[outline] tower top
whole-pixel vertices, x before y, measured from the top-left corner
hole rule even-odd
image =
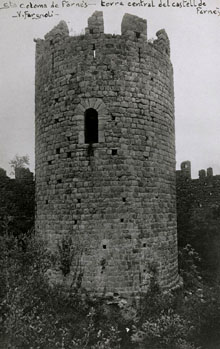
[[[121,26],[121,37],[127,39],[138,41],[147,42],[147,20],[131,14],[125,13],[122,19]],[[88,19],[88,25],[85,29],[85,36],[90,38],[95,39],[103,35],[105,35],[104,30],[104,26],[103,11],[95,11]],[[68,26],[66,22],[62,20],[62,21],[44,36],[45,40],[50,42],[51,45],[65,37],[69,37],[69,31]],[[168,36],[164,29],[160,29],[156,34],[157,38],[152,42],[151,40],[150,44],[159,51],[164,53],[170,57],[170,44]],[[40,44],[42,40],[38,39],[33,40],[38,44]]]

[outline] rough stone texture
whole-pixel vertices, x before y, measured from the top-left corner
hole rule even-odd
[[[8,228],[12,232],[17,235],[24,233],[34,226],[34,188],[33,173],[31,173],[29,169],[22,168],[15,171],[15,179],[8,178],[5,170],[0,168],[0,234]]]
[[[181,171],[176,171],[177,177],[177,221],[179,246],[182,247],[189,243],[201,254],[203,269],[210,273],[219,277],[220,265],[220,237],[219,233],[220,227],[220,175],[213,176],[213,172],[212,168],[207,168],[207,174],[204,169],[199,171],[199,179],[191,179],[191,165],[189,161],[186,161],[181,164]]]
[[[85,35],[72,37],[67,34],[66,26],[61,22],[62,31],[55,29],[45,36],[45,40],[36,39],[36,229],[54,253],[66,246],[63,239],[73,244],[74,256],[72,256],[70,270],[66,269],[64,281],[69,283],[79,268],[82,285],[89,291],[99,293],[118,293],[124,295],[138,294],[147,290],[152,270],[156,265],[160,285],[165,288],[175,286],[178,282],[177,259],[175,161],[174,112],[173,71],[169,56],[169,40],[163,30],[154,43],[147,42],[146,21],[135,16],[125,15],[122,24],[122,35],[104,34],[104,28],[102,12],[96,12],[89,20]],[[84,115],[88,108],[94,108],[98,114],[98,143],[85,144]],[[62,279],[58,261],[56,277]]]

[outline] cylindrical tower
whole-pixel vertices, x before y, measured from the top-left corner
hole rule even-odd
[[[36,40],[36,200],[37,204],[36,223],[36,231],[44,239],[48,246],[57,255],[56,277],[67,282],[78,282],[89,291],[97,293],[110,292],[129,295],[147,291],[152,270],[157,270],[158,281],[162,287],[173,287],[178,283],[177,258],[175,176],[174,102],[173,85],[173,73],[170,58],[169,40],[164,30],[159,30],[155,42],[148,42],[146,21],[135,16],[126,14],[122,21],[122,35],[104,34],[104,28],[102,12],[95,12],[89,19],[85,35],[70,37],[66,23],[62,22],[45,36],[45,40]]]

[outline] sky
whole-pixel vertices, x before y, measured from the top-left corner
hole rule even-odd
[[[105,33],[120,34],[121,21],[124,14],[129,13],[139,16],[147,20],[148,30],[148,39],[156,38],[156,32],[164,27],[169,37],[171,48],[171,59],[174,69],[175,113],[176,127],[176,152],[177,170],[182,161],[190,160],[192,167],[192,176],[196,179],[199,169],[213,167],[214,174],[220,174],[220,149],[219,145],[220,123],[220,0],[212,0],[202,1],[204,5],[199,4],[201,0],[134,0],[122,0],[116,3],[112,0],[92,0],[15,0],[10,2],[6,0],[0,0],[0,163],[0,167],[6,169],[9,176],[10,172],[9,161],[17,154],[30,156],[30,168],[34,171],[34,109],[35,47],[34,38],[44,38],[44,35],[62,20],[67,22],[71,35],[81,34],[87,25],[87,18],[96,10],[103,11],[105,28]],[[48,10],[51,17],[36,19],[36,14],[46,14]],[[58,8],[51,8],[52,3],[57,4]],[[43,9],[38,8],[40,4],[48,7]],[[144,3],[152,6],[139,6]],[[82,7],[76,6],[77,1]],[[27,18],[27,14],[34,15]]]

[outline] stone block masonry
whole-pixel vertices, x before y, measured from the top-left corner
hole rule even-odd
[[[158,281],[163,288],[173,288],[178,282],[177,257],[175,159],[173,69],[169,57],[170,51],[169,40],[165,31],[160,29],[154,42],[147,42],[147,24],[145,20],[126,13],[122,21],[121,35],[105,34],[102,12],[95,12],[88,20],[88,27],[83,35],[71,37],[65,22],[61,22],[45,36],[44,40],[36,39],[36,205],[36,231],[45,241],[50,249],[58,256],[53,275],[56,279],[70,284],[78,273],[82,287],[97,294],[109,293],[127,296],[136,295],[147,290],[153,269],[157,270]]]

